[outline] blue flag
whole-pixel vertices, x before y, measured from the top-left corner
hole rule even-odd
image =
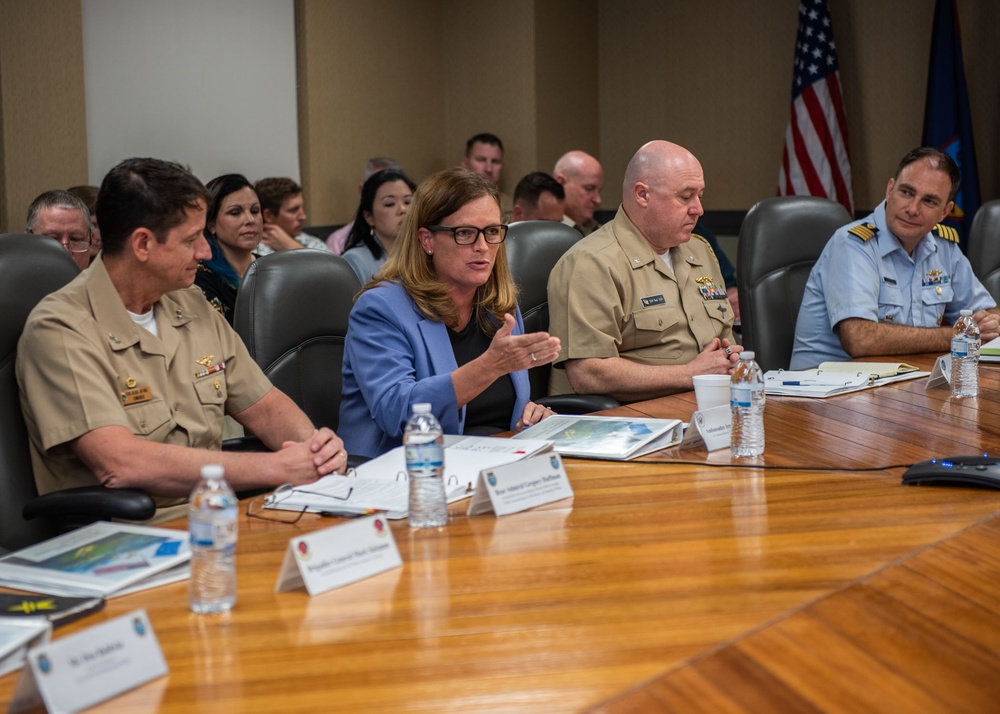
[[[968,230],[981,201],[968,97],[961,46],[957,8],[952,0],[936,0],[925,110],[922,144],[939,149],[953,158],[961,171],[961,185],[952,212],[944,222],[958,231],[962,250],[966,249]]]

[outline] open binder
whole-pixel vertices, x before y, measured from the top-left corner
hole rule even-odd
[[[916,367],[903,363],[879,362],[824,362],[817,369],[805,370],[770,370],[764,374],[765,393],[769,395],[823,398],[883,385],[927,376],[928,372],[919,372]]]

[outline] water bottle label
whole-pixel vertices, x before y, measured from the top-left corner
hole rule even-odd
[[[189,518],[189,529],[192,545],[202,547],[212,547],[224,549],[235,546],[237,539],[237,531],[236,514],[234,509],[226,509],[215,517],[203,518]]]
[[[969,340],[964,336],[957,336],[952,338],[951,343],[951,355],[954,357],[964,357],[968,356]]]
[[[752,397],[754,389],[749,385],[733,385],[730,390],[731,398],[731,407],[748,408],[752,406]]]
[[[439,469],[443,467],[443,449],[440,444],[432,443],[424,444],[409,444],[405,446],[405,454],[406,464],[408,469]]]

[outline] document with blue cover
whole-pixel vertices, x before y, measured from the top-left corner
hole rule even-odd
[[[554,450],[563,455],[604,460],[630,460],[680,443],[683,435],[683,423],[677,419],[660,419],[598,416],[554,415],[514,436],[512,440],[543,440],[552,442]]]
[[[190,560],[189,534],[185,531],[109,522],[97,522],[0,558],[0,585],[15,589],[56,595],[108,597],[128,588],[140,590],[143,583],[165,584],[157,576]],[[180,570],[178,575],[174,580],[186,577],[186,571]]]

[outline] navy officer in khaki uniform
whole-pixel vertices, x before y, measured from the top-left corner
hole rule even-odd
[[[103,255],[68,285],[42,300],[29,316],[18,347],[16,369],[23,412],[29,429],[34,475],[40,493],[84,485],[141,488],[156,498],[161,508],[178,503],[191,492],[204,464],[221,463],[235,490],[289,483],[303,484],[345,469],[347,456],[340,438],[327,428],[317,429],[293,401],[269,383],[238,337],[193,284],[198,262],[211,256],[203,234],[208,193],[198,179],[177,164],[151,159],[130,159],[111,170],[101,186],[97,206],[103,241]],[[273,453],[220,452],[224,417],[227,413],[263,440]]]
[[[641,147],[629,162],[624,176],[622,204],[613,220],[579,242],[563,256],[552,271],[548,285],[550,317],[549,333],[560,338],[563,348],[550,378],[550,394],[583,393],[605,394],[624,402],[642,400],[692,388],[694,374],[728,374],[738,360],[739,346],[732,343],[733,316],[717,259],[708,243],[691,232],[703,212],[701,200],[705,185],[701,164],[688,150],[666,141],[653,141]]]
[[[810,274],[797,320],[791,369],[813,368],[825,361],[841,361],[863,357],[949,351],[952,328],[962,309],[972,309],[984,343],[997,337],[1000,324],[994,300],[973,273],[969,262],[959,248],[957,231],[940,223],[951,211],[961,178],[957,165],[945,152],[923,146],[904,156],[887,186],[885,200],[866,219],[843,226],[833,235]]]

